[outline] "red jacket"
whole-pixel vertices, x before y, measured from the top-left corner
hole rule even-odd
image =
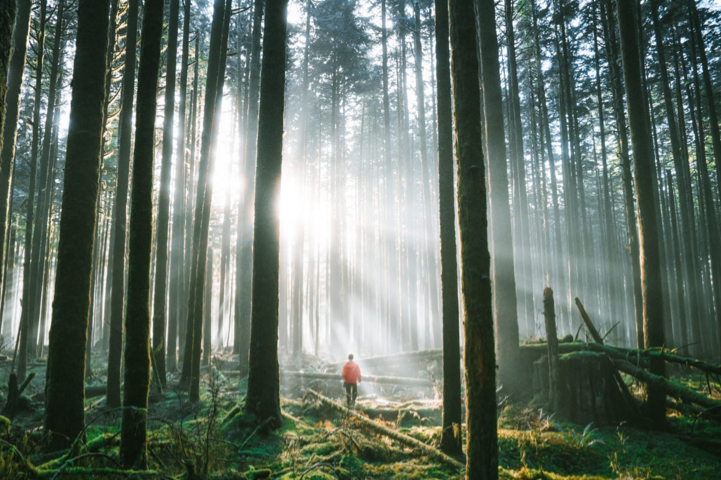
[[[354,384],[362,382],[360,367],[352,361],[348,361],[344,366],[342,370],[342,376],[345,383]]]

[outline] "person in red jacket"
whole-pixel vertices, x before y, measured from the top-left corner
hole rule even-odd
[[[342,375],[346,392],[346,396],[347,406],[350,407],[354,406],[357,396],[357,385],[362,381],[360,368],[353,360],[353,354],[348,354],[348,361],[344,366],[342,370]]]

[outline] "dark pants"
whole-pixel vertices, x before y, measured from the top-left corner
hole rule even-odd
[[[353,383],[344,383],[346,391],[346,402],[349,407],[354,405],[357,397],[357,384]]]

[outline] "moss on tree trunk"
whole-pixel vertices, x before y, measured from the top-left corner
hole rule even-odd
[[[78,26],[69,128],[67,141],[64,185],[60,223],[60,233],[47,371],[45,422],[45,431],[52,434],[51,447],[64,446],[79,435],[84,425],[84,398],[85,352],[89,311],[93,247],[95,234],[105,95],[105,77],[107,65],[109,2],[93,0],[80,0],[78,7]]]
[[[253,252],[253,271],[248,388],[245,410],[263,420],[273,417],[271,424],[277,427],[281,423],[278,352],[279,264],[279,221],[276,209],[280,191],[283,133],[287,22],[287,0],[267,0],[266,5],[266,14],[260,96],[255,201],[255,214]]]
[[[474,5],[473,0],[450,0],[451,69],[454,97],[457,182],[458,218],[460,233],[460,250],[464,338],[464,364],[465,368],[467,427],[466,478],[476,480],[496,479],[498,475],[498,457],[496,415],[496,371],[488,234],[485,163],[484,158],[481,125],[480,92]]]
[[[164,0],[146,0],[144,7],[141,50],[138,78],[137,106],[130,223],[128,283],[125,325],[123,417],[122,421],[120,454],[123,465],[127,468],[146,468],[147,409],[150,380],[150,284],[153,213],[153,167],[155,139],[154,129],[157,103],[157,93],[164,6]]]
[[[456,254],[453,146],[452,101],[451,96],[448,11],[448,3],[442,0],[436,0],[435,5],[437,98],[438,138],[439,200],[440,240],[443,342],[443,410],[441,448],[447,453],[458,453],[462,451],[460,435],[454,425],[460,425],[462,420],[459,326],[458,286]]]

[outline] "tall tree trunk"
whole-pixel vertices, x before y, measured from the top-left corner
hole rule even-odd
[[[452,62],[451,67],[454,101],[457,178],[457,194],[460,237],[460,257],[463,310],[467,440],[466,465],[466,479],[471,480],[493,480],[498,478],[498,448],[497,444],[494,327],[490,270],[485,169],[481,123],[479,72],[477,50],[478,41],[474,24],[475,14],[472,0],[449,0]],[[487,48],[484,55],[495,55],[497,60],[497,52]],[[494,24],[494,14],[489,18],[478,17]],[[488,26],[484,24],[485,34],[489,35]],[[495,38],[495,26],[492,33]],[[483,10],[476,12],[482,15]]]
[[[698,172],[699,192],[700,202],[703,206],[703,219],[708,233],[710,265],[710,270],[713,281],[712,295],[717,327],[717,342],[714,348],[717,356],[721,354],[721,285],[719,285],[721,278],[721,233],[718,228],[718,222],[706,156],[702,101],[701,100],[701,90],[694,42],[692,45],[692,69],[695,89],[697,93],[695,97],[696,111],[695,121],[697,134],[696,139],[696,156]],[[692,120],[694,120],[693,103],[689,94],[689,100]],[[713,331],[712,325],[708,325],[711,331]],[[693,26],[692,32],[697,27]]]
[[[251,328],[248,386],[245,408],[246,412],[253,414],[260,420],[272,418],[271,425],[276,427],[281,424],[277,338],[278,316],[279,230],[276,208],[280,186],[282,159],[287,22],[287,0],[267,0],[258,125],[258,139],[253,250],[253,274]]]
[[[226,7],[223,0],[216,0],[214,7],[207,75],[200,157],[198,168],[198,178],[193,227],[193,239],[187,315],[187,328],[192,334],[191,342],[186,344],[183,362],[183,379],[190,382],[190,399],[196,402],[199,398],[199,380],[202,343],[202,309],[210,211],[212,197],[213,157],[212,151],[215,138],[216,116],[219,112],[218,105],[222,99],[222,89],[225,66],[225,42],[227,42],[226,17]]]
[[[43,319],[40,318],[43,285],[48,237],[48,228],[50,205],[52,197],[51,192],[53,183],[52,172],[53,168],[50,156],[51,144],[57,120],[55,114],[58,92],[58,74],[63,44],[62,38],[63,30],[64,0],[60,0],[57,5],[56,21],[54,34],[47,107],[42,147],[40,159],[40,172],[37,211],[34,229],[30,278],[32,282],[31,293],[32,308],[30,311],[33,328],[30,338],[37,339],[39,325]],[[29,354],[34,356],[42,352],[32,351]],[[40,341],[40,351],[44,345]]]
[[[155,271],[155,279],[153,303],[153,344],[154,366],[157,371],[157,377],[164,387],[166,382],[166,345],[165,340],[166,324],[168,269],[168,238],[170,206],[171,173],[174,136],[173,132],[175,113],[175,95],[178,27],[179,19],[179,0],[171,0],[169,13],[167,55],[162,156],[157,221],[157,247]]]
[[[382,45],[383,118],[384,132],[384,164],[385,168],[384,177],[384,201],[386,205],[385,214],[385,231],[383,240],[385,261],[384,278],[384,292],[386,292],[384,306],[388,328],[386,336],[393,352],[398,350],[396,339],[398,337],[395,327],[398,322],[398,311],[394,306],[393,295],[390,294],[395,275],[397,279],[397,255],[396,257],[394,215],[396,207],[393,188],[393,179],[391,135],[389,86],[388,57],[388,31],[386,27],[386,0],[381,0],[382,16],[382,25],[381,29]]]
[[[11,54],[13,50],[13,28],[15,21],[17,5],[15,1],[7,1],[0,4],[0,153],[3,149],[3,134],[6,112],[6,95],[8,91],[8,85]],[[4,265],[2,255],[0,255],[0,264]],[[0,239],[4,244],[5,239],[3,235]],[[0,273],[0,283],[4,275]]]
[[[32,131],[29,186],[26,204],[26,224],[24,241],[25,247],[25,254],[23,270],[23,296],[21,320],[19,356],[17,367],[18,381],[22,383],[25,378],[27,361],[35,356],[36,340],[31,338],[33,330],[33,319],[30,313],[33,306],[33,298],[31,270],[35,207],[35,195],[37,175],[38,157],[40,142],[40,115],[42,96],[42,81],[44,74],[45,28],[47,13],[47,0],[41,0],[38,22],[36,43],[37,55],[35,68],[34,103],[32,121]]]
[[[186,299],[190,293],[190,279],[192,266],[193,238],[193,216],[195,204],[193,197],[195,181],[195,176],[197,141],[197,115],[199,99],[200,36],[196,31],[193,89],[191,96],[190,131],[190,140],[189,144],[190,152],[188,175],[188,184],[185,211],[185,229],[184,273],[185,281],[183,298]],[[182,311],[183,315],[179,320],[179,360],[182,365],[181,380],[187,379],[189,372],[189,363],[186,368],[185,355],[185,347],[192,344],[192,329],[188,328],[187,321],[187,302]]]
[[[553,204],[554,234],[553,258],[552,262],[553,266],[549,271],[549,285],[556,286],[559,291],[565,291],[565,275],[561,267],[562,249],[561,220],[556,175],[556,164],[550,128],[550,122],[545,90],[545,82],[541,62],[541,54],[540,31],[538,25],[535,1],[532,0],[532,16],[534,29],[535,67],[538,78],[539,100],[541,111],[541,137],[545,139],[549,168],[551,188],[551,199]],[[562,309],[560,317],[562,321],[565,313]]]
[[[125,268],[127,204],[132,133],[132,121],[135,87],[135,75],[138,9],[138,0],[129,0],[128,8],[125,59],[121,97],[121,110],[119,118],[117,174],[113,216],[114,228],[112,268],[112,282],[110,316],[110,327],[106,404],[113,409],[119,407],[121,402],[121,362],[123,342],[123,320],[125,297]]]
[[[448,3],[443,0],[435,0],[436,59],[437,97],[438,141],[439,206],[443,339],[443,406],[441,448],[449,454],[462,452],[461,423],[462,419],[458,290],[455,220],[453,143],[453,129],[450,72]]]
[[[528,283],[532,278],[532,270],[529,222],[523,135],[516,54],[516,43],[513,19],[514,10],[513,5],[513,0],[505,0],[505,11],[507,46],[508,79],[511,115],[509,119],[512,141],[510,145],[510,159],[515,168],[515,174],[513,180],[516,202],[515,213],[517,224],[521,228],[516,230],[514,238],[516,245],[516,268],[520,275],[517,288],[520,298],[519,306],[522,310],[526,330],[531,331],[534,320],[532,286]]]
[[[605,116],[603,101],[601,76],[600,71],[600,58],[597,29],[594,25],[594,61],[596,77],[596,89],[600,135],[603,184],[603,207],[604,213],[602,217],[603,225],[603,240],[607,266],[603,271],[606,278],[606,287],[609,298],[611,311],[611,318],[620,318],[619,304],[622,300],[618,294],[617,285],[618,281],[617,270],[614,265],[613,259],[616,245],[614,234],[613,204],[611,200],[611,187],[609,169],[607,158]],[[618,329],[615,329],[612,339],[616,344],[618,340]],[[594,9],[594,21],[598,11]]]
[[[675,281],[677,292],[677,301],[679,312],[679,324],[681,346],[683,346],[682,351],[685,351],[688,343],[688,330],[685,304],[686,302],[683,285],[684,281],[683,276],[681,257],[681,244],[679,240],[679,230],[676,211],[676,199],[673,186],[673,180],[670,170],[666,171],[670,209],[672,238],[674,253],[674,264],[676,272],[676,277]]]
[[[718,194],[721,198],[721,133],[719,127],[719,121],[713,83],[712,81],[703,34],[702,26],[695,0],[687,0],[690,20],[693,25],[692,31],[695,33],[694,37],[691,41],[696,43],[698,47],[698,54],[701,60],[703,82],[709,119],[716,170],[718,186]],[[721,318],[721,313],[718,313],[720,320]],[[721,341],[721,332],[719,332],[720,338]]]
[[[432,199],[429,176],[430,168],[427,143],[425,111],[425,98],[423,76],[423,61],[421,37],[421,25],[420,6],[417,1],[414,7],[415,17],[414,40],[416,79],[416,99],[418,111],[418,123],[419,127],[421,166],[421,180],[423,187],[423,204],[425,213],[426,227],[422,229],[425,233],[424,251],[427,282],[424,291],[429,298],[428,306],[427,321],[438,321],[439,308],[437,295],[438,289],[434,258],[431,248],[431,239],[436,230],[432,222],[434,217],[431,211]],[[427,232],[429,226],[431,231]]]
[[[244,174],[245,188],[238,214],[238,244],[236,250],[236,292],[235,321],[238,326],[236,342],[239,355],[239,367],[242,374],[246,373],[248,368],[248,357],[250,345],[253,254],[252,249],[254,242],[250,210],[253,205],[251,199],[255,197],[256,154],[258,121],[258,101],[260,85],[262,20],[264,12],[264,0],[254,0],[252,36],[250,53],[248,97],[246,118],[247,126],[244,160],[245,164]]]
[[[17,133],[20,109],[20,98],[27,53],[27,43],[30,26],[31,0],[16,0],[15,21],[14,28],[11,21],[9,28],[12,28],[12,52],[9,65],[6,64],[7,89],[4,96],[4,124],[2,132],[2,147],[0,151],[0,262],[4,257],[5,243],[8,227],[10,221],[9,214],[10,185],[14,167]],[[3,88],[6,82],[2,82]]]
[[[178,133],[176,155],[175,186],[173,200],[172,235],[171,243],[169,296],[171,300],[171,312],[168,323],[168,333],[166,367],[169,372],[175,372],[177,368],[178,323],[184,313],[183,302],[178,300],[183,298],[185,282],[184,271],[184,251],[185,247],[184,228],[184,220],[186,213],[185,190],[190,183],[186,178],[186,138],[185,134],[187,101],[187,90],[191,10],[191,2],[187,0],[184,4],[183,31],[183,41],[181,61],[180,90],[180,100],[178,112]]]
[[[292,353],[296,359],[300,359],[303,349],[303,307],[304,247],[306,228],[304,223],[299,226],[298,238],[295,239],[295,248],[293,256],[293,283],[294,297],[291,318],[293,322],[292,334]],[[308,109],[308,90],[310,81],[309,70],[310,52],[311,4],[309,0],[306,7],[306,18],[305,41],[302,72],[302,80],[300,125],[298,162],[300,178],[302,178],[302,193],[305,194],[305,189],[308,182],[308,169],[306,161],[306,155],[308,139],[309,116]],[[361,142],[361,162],[363,161],[362,146]],[[361,127],[361,141],[362,143],[363,127]],[[358,337],[354,336],[358,346]],[[365,120],[364,115],[361,122]],[[300,209],[304,211],[305,207]]]
[[[488,146],[487,159],[488,167],[493,264],[493,304],[500,382],[512,393],[517,393],[521,387],[518,383],[519,337],[515,273],[509,192],[502,98],[495,18],[494,0],[478,0],[476,4],[483,88],[483,102],[485,110],[485,138]]]
[[[617,0],[617,19],[619,26],[622,58],[632,142],[634,154],[634,171],[635,189],[638,202],[641,267],[641,278],[643,297],[643,319],[645,347],[663,347],[665,342],[664,333],[662,291],[662,279],[660,269],[660,258],[656,212],[653,187],[654,163],[652,140],[649,135],[648,120],[643,102],[641,67],[635,25],[635,18],[632,0]],[[648,386],[647,412],[660,428],[664,428],[666,402],[663,390]],[[662,359],[651,359],[650,372],[659,375],[664,375],[664,363]]]
[[[627,128],[623,98],[624,87],[622,83],[618,62],[618,52],[615,33],[610,4],[610,0],[606,0],[600,4],[604,26],[604,34],[610,72],[613,88],[614,110],[616,119],[619,162],[622,169],[622,173],[626,232],[631,265],[634,313],[636,332],[637,347],[643,348],[644,344],[643,325],[643,307],[639,245],[633,191],[631,161],[628,145],[628,139]]]
[[[128,270],[127,306],[125,319],[124,378],[123,413],[122,420],[120,454],[123,465],[127,468],[146,468],[147,411],[150,382],[150,330],[151,326],[150,299],[151,250],[153,241],[153,172],[155,137],[154,131],[157,103],[157,94],[163,24],[164,0],[146,0],[144,6],[140,60],[138,75],[137,107],[134,156],[133,161]],[[177,12],[176,8],[176,32],[177,36]]]
[[[212,315],[212,297],[213,275],[213,249],[209,247],[207,255],[205,270],[205,282],[203,308],[203,337],[202,364],[206,366],[210,365],[211,349]]]
[[[93,245],[95,232],[101,158],[105,77],[107,64],[109,1],[79,0],[78,13],[78,25],[69,130],[67,140],[63,197],[60,224],[60,236],[47,370],[46,403],[44,427],[46,432],[52,432],[52,447],[61,447],[69,444],[80,434],[84,426],[84,379],[86,334],[89,311]]]

